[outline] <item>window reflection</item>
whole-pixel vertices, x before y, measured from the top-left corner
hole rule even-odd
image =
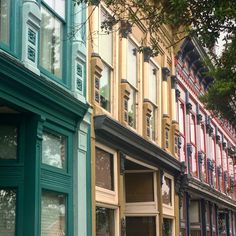
[[[171,207],[172,203],[171,188],[172,188],[171,183],[171,179],[170,179],[165,176],[163,177],[162,192],[162,198],[163,204],[170,205]]]
[[[50,72],[60,78],[62,77],[62,54],[63,46],[62,42],[63,38],[63,34],[62,23],[53,16],[46,8],[42,7],[41,8],[42,15],[41,24],[40,46],[40,63],[42,67],[43,67]]]
[[[17,157],[17,145],[18,131],[17,127],[12,125],[11,125],[4,124],[0,125],[0,160],[3,159],[3,160],[12,159],[16,159]]]
[[[0,189],[0,235],[9,236],[15,236],[16,214],[16,191],[12,189]]]
[[[0,42],[2,42],[8,45],[9,45],[10,35],[9,36],[10,28],[10,20],[9,22],[10,16],[10,2],[12,1],[6,0],[0,0]]]
[[[96,148],[96,186],[111,190],[114,190],[114,180],[113,155],[109,153],[98,148]]]
[[[115,234],[114,216],[114,210],[102,207],[96,207],[96,236],[114,236]]]
[[[52,134],[48,132],[44,132],[43,134],[42,151],[42,162],[45,164],[53,166],[58,168],[65,169],[66,167],[66,140],[64,136]]]
[[[65,196],[62,194],[51,192],[43,192],[42,196],[42,200],[41,204],[42,208],[41,213],[41,236],[46,236],[63,235],[63,236],[67,235],[66,232],[66,221],[65,216],[66,211]]]

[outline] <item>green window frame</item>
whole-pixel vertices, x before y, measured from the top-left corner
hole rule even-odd
[[[51,215],[51,220],[53,220],[62,226],[63,230],[59,233],[63,232],[65,236],[73,235],[73,178],[73,152],[72,148],[67,148],[73,146],[73,139],[74,137],[72,133],[62,128],[50,123],[46,122],[43,128],[42,138],[41,153],[41,177],[40,175],[41,183],[40,220],[40,235],[44,236],[46,232],[41,229],[42,225],[45,224],[45,219],[42,217],[46,216],[43,207],[43,203],[44,195],[47,194],[54,196],[54,201],[52,198],[53,205],[56,201],[56,196],[64,196],[64,207],[65,209],[63,222],[59,222],[58,219],[60,218],[59,215]],[[52,134],[47,137],[55,137],[56,143],[51,143],[52,146],[54,144],[58,146],[58,142],[63,141],[65,145],[63,149],[66,158],[64,168],[62,166],[52,165],[48,163],[44,163],[43,155],[44,151],[44,135]],[[61,147],[55,147],[54,154],[61,150]],[[58,210],[53,213],[57,214]],[[59,139],[60,136],[63,139]]]
[[[0,119],[0,125],[8,127],[15,127],[17,131],[17,136],[14,142],[17,142],[15,156],[15,158],[4,158],[0,159],[0,211],[2,215],[0,216],[0,220],[5,222],[7,225],[4,227],[0,225],[0,235],[12,235],[23,236],[21,230],[19,226],[23,224],[23,212],[24,180],[24,165],[25,161],[24,158],[26,154],[24,150],[25,150],[25,139],[26,135],[25,122],[24,118],[17,114],[1,114]],[[4,197],[7,202],[7,211],[8,213],[4,215]],[[0,146],[0,153],[2,149],[3,149],[4,145],[8,145],[7,142]],[[6,132],[2,132],[0,139],[4,136],[5,137]],[[12,195],[14,191],[15,196]],[[11,225],[14,223],[14,226]]]
[[[20,57],[20,49],[21,37],[16,37],[16,35],[20,35],[21,24],[20,15],[20,11],[22,3],[22,1],[20,0],[0,0],[0,48],[15,57]]]
[[[39,40],[39,68],[41,72],[44,76],[48,77],[68,88],[71,88],[71,82],[70,78],[71,70],[69,66],[71,65],[71,41],[69,36],[69,32],[71,24],[71,13],[72,5],[71,1],[64,1],[65,7],[64,14],[60,7],[58,10],[56,4],[54,5],[55,1],[41,0],[41,10],[42,16]],[[63,4],[63,0],[59,1]],[[59,10],[62,11],[58,13]],[[43,28],[43,23],[45,25]]]

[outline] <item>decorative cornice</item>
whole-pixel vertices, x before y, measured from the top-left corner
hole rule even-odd
[[[144,62],[149,62],[151,57],[153,56],[153,51],[150,47],[146,46],[147,47],[143,47],[143,52]]]
[[[101,142],[119,150],[124,153],[144,162],[148,163],[156,167],[161,168],[164,170],[167,170],[172,173],[179,173],[181,169],[181,163],[171,155],[150,141],[147,140],[130,129],[127,128],[112,118],[106,115],[94,116],[94,124],[96,139]]]
[[[202,115],[201,114],[197,114],[197,124],[200,124],[202,120]]]

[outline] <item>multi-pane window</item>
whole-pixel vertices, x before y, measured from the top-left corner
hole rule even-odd
[[[66,154],[66,149],[67,151],[66,143],[66,139],[63,135],[55,134],[46,131],[45,130],[43,134],[42,151],[42,163],[45,164],[62,169],[66,169],[66,161],[67,163]]]
[[[113,191],[114,191],[114,172],[113,155],[99,148],[96,148],[96,186]]]
[[[0,235],[9,236],[15,236],[16,218],[16,202],[17,194],[15,189],[8,189],[0,188]]]
[[[0,43],[5,43],[3,44],[9,45],[10,41],[10,13],[11,1],[9,0],[0,0]]]
[[[98,101],[101,107],[108,111],[112,110],[111,109],[111,82],[113,67],[113,33],[111,32],[107,32],[107,30],[101,28],[99,32],[99,55],[100,55],[103,62],[103,68],[102,75],[99,81],[99,101]],[[103,23],[109,18],[108,13],[105,12],[105,10],[101,9],[100,14],[100,27],[102,27]]]
[[[1,124],[0,127],[0,160],[12,160],[17,159],[17,153],[18,135],[18,129],[16,125],[6,124]]]
[[[49,72],[55,75],[57,78],[62,79],[63,67],[63,62],[62,64],[63,56],[63,41],[65,18],[65,0],[55,1],[57,0],[44,0],[44,4],[41,5],[41,10],[42,16],[41,20],[40,49],[40,62],[41,66]]]
[[[66,230],[67,226],[66,225],[67,220],[66,219],[66,197],[64,194],[53,192],[45,191],[44,190],[42,194],[41,205],[41,236],[56,235],[67,235]]]
[[[129,40],[128,39],[128,43],[127,62],[127,81],[129,82],[131,89],[131,91],[128,102],[128,123],[130,127],[136,128],[136,113],[137,93],[137,50],[136,46]]]
[[[115,216],[114,218],[115,210],[113,209],[111,209],[97,206],[96,209],[96,235],[103,236],[114,236],[115,234]]]
[[[172,204],[172,184],[171,179],[167,178],[169,177],[164,176],[163,178],[162,193],[162,200],[163,204],[165,204],[171,206]]]

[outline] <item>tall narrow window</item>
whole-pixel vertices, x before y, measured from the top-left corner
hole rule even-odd
[[[62,79],[62,70],[63,66],[62,62],[63,56],[63,25],[65,22],[65,0],[58,0],[60,1],[52,0],[44,0],[45,4],[41,6],[42,19],[41,20],[40,48],[40,63],[42,67],[60,79]]]
[[[16,218],[16,191],[13,189],[0,189],[0,235],[9,236],[15,236]]]
[[[101,9],[100,14],[100,20],[99,41],[99,55],[100,55],[103,62],[103,68],[102,75],[100,79],[99,94],[100,92],[99,102],[101,107],[110,112],[111,108],[111,82],[113,67],[113,32],[107,32],[107,30],[103,30],[102,24],[108,19],[109,15],[108,14],[105,10]]]
[[[0,43],[3,43],[9,45],[10,41],[10,9],[11,1],[9,0],[0,0]]]
[[[179,128],[180,134],[179,145],[180,143],[179,157],[180,161],[186,161],[186,155],[185,133],[185,115],[184,104],[180,101],[178,101],[178,111],[179,117],[178,115]]]
[[[153,106],[152,113],[150,119],[150,138],[153,140],[155,140],[156,136],[156,126],[157,126],[156,122],[157,114],[157,86],[158,80],[157,82],[158,76],[157,78],[158,68],[151,62],[150,61],[149,74],[149,84],[148,82],[149,87],[148,92],[149,90],[149,99],[152,103],[152,108]]]
[[[162,198],[163,204],[165,204],[171,206],[172,204],[172,184],[171,179],[170,179],[165,176],[163,178],[162,193]]]
[[[136,113],[137,93],[137,49],[133,43],[129,40],[128,43],[127,63],[127,80],[129,83],[131,87],[131,92],[130,97],[128,101],[128,123],[130,127],[136,128]]]
[[[208,180],[207,179],[207,172],[206,163],[207,165],[206,156],[206,146],[205,131],[205,127],[206,126],[202,125],[200,127],[200,148],[202,155],[201,157],[202,159],[198,161],[202,161],[200,163],[201,175],[201,179],[204,181]]]
[[[196,137],[196,121],[195,116],[194,114],[190,114],[189,122],[190,128],[190,140],[192,147],[191,164],[191,172],[193,176],[197,177],[198,173],[198,168],[197,164],[198,164],[197,160],[197,156]]]
[[[96,148],[96,186],[110,190],[114,191],[114,176],[113,159],[113,155],[99,148]]]
[[[41,236],[56,235],[67,235],[66,230],[66,198],[64,194],[57,193],[44,191],[42,194],[41,207]]]

